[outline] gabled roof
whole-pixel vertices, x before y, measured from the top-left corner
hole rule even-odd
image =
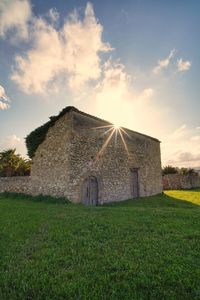
[[[98,120],[102,122],[102,121],[106,123],[107,124],[114,124],[108,121],[97,117],[81,111],[75,108],[76,107],[71,107],[71,110],[83,115],[94,119],[94,120]],[[155,141],[160,142],[160,140],[158,140],[158,139],[148,135],[135,131],[132,130],[124,127],[120,127],[127,131],[131,133],[137,134],[144,137],[151,139]]]
[[[102,119],[92,115],[83,112],[72,106],[67,106],[56,116],[52,116],[50,117],[48,122],[45,123],[31,132],[25,139],[29,157],[32,158],[34,155],[39,145],[43,142],[50,127],[52,127],[55,123],[58,120],[67,113],[71,112],[75,112],[80,114],[91,118],[98,121],[104,122],[109,125],[113,123],[110,122]],[[141,136],[149,138],[155,141],[160,142],[158,139],[152,137],[123,127],[128,132],[137,134]]]

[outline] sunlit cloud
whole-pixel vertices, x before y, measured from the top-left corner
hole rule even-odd
[[[27,152],[26,147],[24,141],[25,140],[21,138],[15,134],[12,134],[5,137],[5,138],[0,140],[0,151],[9,149],[13,149],[15,148],[17,152],[18,153],[22,154],[25,158]]]
[[[170,63],[176,52],[176,50],[174,49],[172,50],[171,50],[167,58],[160,60],[158,60],[157,66],[155,66],[153,70],[154,74],[159,74],[163,69],[167,69]]]
[[[183,152],[179,154],[178,159],[181,162],[190,162],[190,163],[194,161],[197,161],[199,164],[200,160],[200,154],[196,154],[196,155],[190,152]]]
[[[184,124],[169,135],[164,138],[162,145],[161,143],[162,149],[162,157],[163,165],[171,164],[175,166],[182,167],[200,167],[200,145],[199,140],[200,142],[200,136],[193,134],[196,132],[196,128],[189,128]]]
[[[4,110],[9,108],[11,106],[9,104],[4,102],[0,101],[0,110]]]
[[[60,16],[58,11],[54,8],[51,8],[48,13],[48,17],[49,17],[51,22],[55,24],[56,24],[59,19]]]
[[[54,27],[54,23],[50,24],[43,18],[35,18],[34,25],[31,34],[33,47],[23,56],[16,56],[16,65],[13,73],[11,77],[25,93],[48,93],[51,89],[53,82],[54,92],[56,89],[56,82],[60,80],[73,91],[79,91],[84,84],[91,80],[95,80],[99,78],[101,74],[101,61],[99,53],[107,52],[111,50],[110,44],[102,42],[102,34],[103,28],[95,17],[92,5],[88,3],[85,9],[84,19],[81,19],[76,11],[70,14],[66,20],[62,28],[58,30]],[[51,18],[55,21],[58,17],[55,11],[50,11]]]
[[[9,108],[10,106],[9,101],[10,103],[10,100],[8,96],[7,96],[4,88],[1,84],[0,86],[0,110],[4,110]]]
[[[9,98],[6,94],[4,87],[1,85],[0,86],[0,99],[5,101],[9,101]]]
[[[7,137],[2,141],[1,140],[0,147],[1,149],[12,148],[16,148],[19,144],[21,141],[21,139],[14,134],[12,135],[11,135]]]
[[[30,20],[31,16],[31,6],[29,1],[27,0],[1,0],[0,3],[0,36],[3,37],[12,30],[14,31],[14,35],[18,37],[16,38],[23,39],[27,39],[28,37],[28,21]]]
[[[139,94],[138,99],[138,100],[143,101],[151,99],[151,98],[154,94],[154,90],[151,88],[146,88]]]
[[[164,60],[159,60],[157,64],[153,69],[153,73],[157,75],[163,70],[168,68],[172,62],[173,59],[177,52],[174,48],[173,50],[170,51],[170,53],[167,58],[163,59]],[[181,58],[179,59],[178,59],[176,63],[178,71],[181,72],[189,70],[191,66],[192,62],[188,60],[184,60]]]
[[[186,60],[184,61],[181,57],[178,61],[177,59],[177,63],[178,71],[181,72],[186,71],[190,69],[192,63],[191,62],[191,61]]]

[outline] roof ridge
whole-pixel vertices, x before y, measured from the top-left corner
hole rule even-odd
[[[79,110],[78,109],[74,107],[76,109],[72,110],[81,114],[84,115],[85,115],[92,118],[97,120],[102,121],[108,124],[113,124],[112,122],[108,121],[92,115]],[[122,128],[133,133],[135,133],[139,135],[141,135],[145,137],[149,138],[156,141],[160,142],[160,140],[151,136],[150,136],[146,134],[141,133],[125,127],[121,126],[121,128]]]
[[[54,126],[54,125],[57,121],[58,120],[67,113],[72,112],[78,113],[80,114],[88,117],[105,123],[110,125],[114,123],[112,123],[108,121],[81,111],[75,107],[73,106],[66,106],[66,107],[62,109],[58,115],[53,116],[49,117],[49,120],[42,125],[38,127],[28,134],[25,139],[29,157],[33,157],[38,146],[43,142],[50,127]],[[130,132],[137,134],[141,136],[146,137],[155,141],[160,142],[159,140],[155,138],[139,132],[134,131],[130,129],[124,127],[120,127]]]

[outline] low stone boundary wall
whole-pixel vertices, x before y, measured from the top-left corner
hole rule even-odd
[[[49,195],[55,197],[65,197],[65,195],[60,190],[57,186],[48,186],[48,184],[47,184],[42,188],[37,181],[33,180],[34,179],[30,176],[18,176],[14,177],[0,177],[0,193],[5,192],[18,193],[22,193],[32,195],[34,196],[42,194],[43,195]]]
[[[31,194],[32,191],[31,186],[31,181],[30,176],[19,176],[15,177],[0,177],[0,193],[3,192],[7,192]]]
[[[163,188],[164,190],[181,189],[189,189],[196,188],[200,187],[200,177],[196,175],[189,175],[173,174],[163,175]]]

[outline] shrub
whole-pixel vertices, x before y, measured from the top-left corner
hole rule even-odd
[[[52,127],[58,119],[64,115],[68,112],[72,110],[75,111],[77,111],[77,109],[71,106],[69,106],[65,108],[56,116],[53,116],[49,118],[50,120],[41,126],[37,128],[28,135],[27,136],[25,140],[26,142],[26,144],[28,155],[31,159],[33,157],[39,145],[43,142],[50,127]]]

